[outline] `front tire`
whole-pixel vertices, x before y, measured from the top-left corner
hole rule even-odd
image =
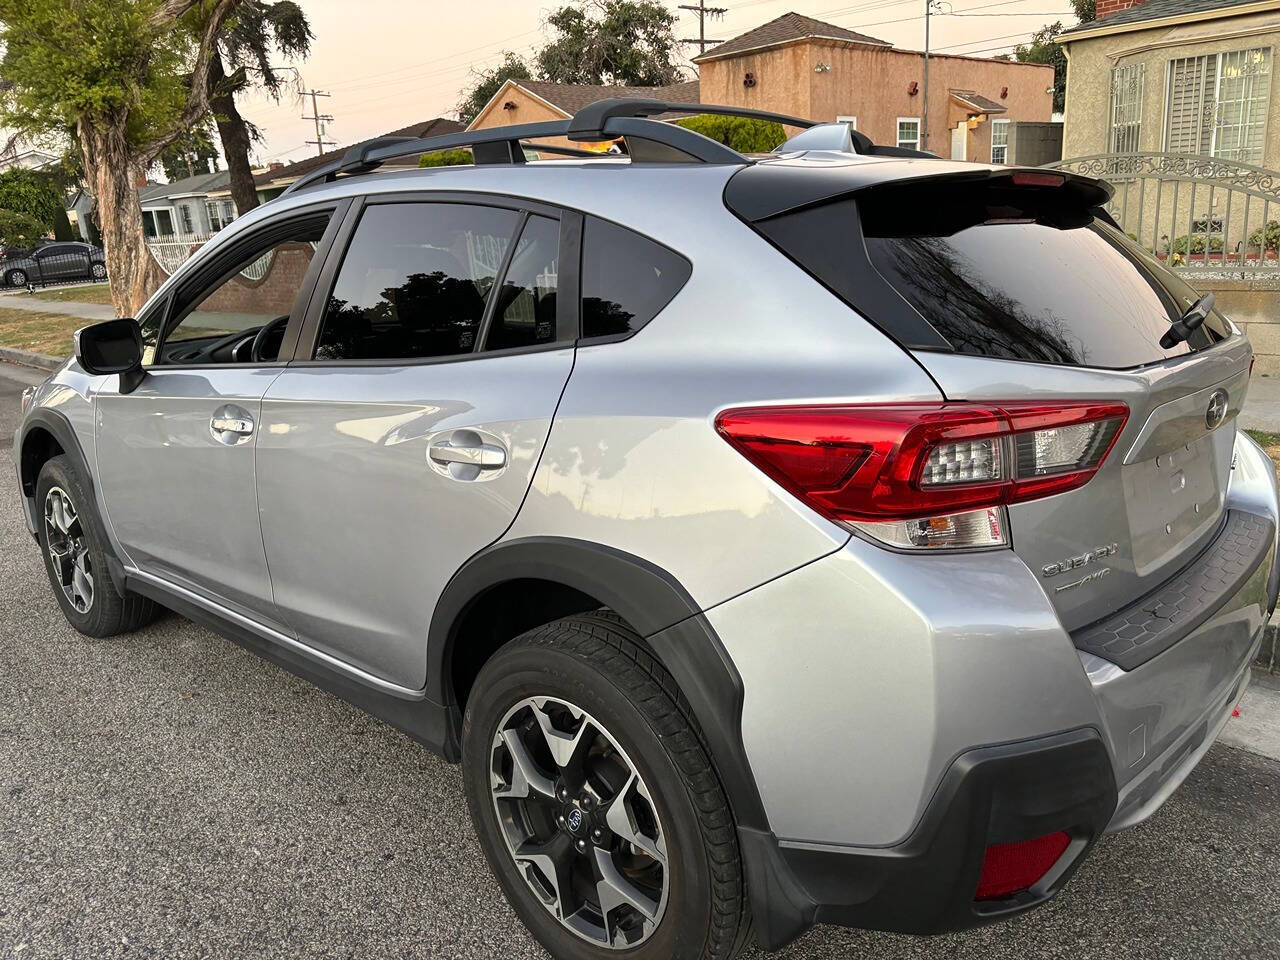
[[[6,283],[8,286],[19,287],[25,286],[28,281],[28,275],[24,270],[16,269],[6,273]]]
[[[468,700],[463,729],[464,775],[468,804],[486,857],[521,919],[553,956],[562,960],[604,960],[625,951],[630,960],[729,960],[749,939],[750,925],[734,819],[692,713],[671,677],[624,621],[609,612],[596,612],[556,621],[522,635],[495,654],[480,672]]]
[[[105,534],[96,512],[95,502],[66,456],[57,456],[44,463],[37,481],[36,502],[40,518],[38,535],[48,577],[56,599],[70,625],[84,635],[100,638],[133,631],[154,619],[157,609],[153,601],[133,594],[120,595],[107,573]]]

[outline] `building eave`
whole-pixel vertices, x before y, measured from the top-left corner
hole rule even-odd
[[[1061,34],[1054,38],[1054,42],[1064,46],[1079,40],[1176,26],[1280,10],[1280,0],[1261,0],[1257,2],[1227,7],[1107,25],[1105,18],[1094,26]]]
[[[762,44],[718,54],[713,50],[692,59],[692,63],[701,63],[724,59],[730,59],[763,51],[798,44],[817,41],[855,46],[865,46],[884,49],[894,49],[891,43],[880,41],[862,41],[849,38],[820,35],[811,35],[767,42]]]

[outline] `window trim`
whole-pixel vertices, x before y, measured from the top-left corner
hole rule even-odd
[[[351,200],[343,199],[292,209],[233,238],[221,249],[193,267],[188,277],[180,278],[158,306],[160,323],[154,355],[158,357],[174,327],[180,303],[184,308],[190,301],[186,298],[194,288],[206,293],[215,285],[226,281],[247,253],[269,234],[290,229],[303,221],[327,214],[329,221],[295,298],[277,360],[261,363],[238,363],[182,364],[154,363],[143,367],[149,374],[170,370],[255,369],[287,366],[295,355],[305,307],[310,302],[321,268],[350,210]]]
[[[431,365],[574,348],[580,335],[580,269],[576,264],[581,255],[581,213],[538,201],[485,192],[416,190],[412,191],[379,193],[355,197],[329,250],[311,293],[289,366],[306,367],[342,368]],[[495,299],[488,297],[472,352],[435,357],[337,360],[315,359],[325,307],[364,210],[374,204],[451,203],[473,206],[491,206],[513,211],[519,215],[510,252],[528,215],[538,215],[559,220],[562,268],[557,288],[557,327],[564,329],[564,335],[549,343],[487,351],[483,349],[483,336]],[[495,278],[495,291],[504,280],[510,257],[505,257]],[[565,220],[578,220],[576,227]]]
[[[895,130],[896,135],[895,142],[896,146],[900,149],[921,149],[920,144],[922,132],[921,121],[921,117],[917,116],[901,116],[897,118]],[[901,125],[905,122],[916,124],[916,136],[914,141],[914,145],[904,147],[904,142],[901,136]]]
[[[990,162],[993,164],[1008,165],[1008,127],[1012,121],[1006,117],[1002,119],[993,119],[991,122],[991,142],[989,147],[990,155]],[[1004,159],[1000,161],[994,160],[994,151],[998,145],[995,142],[995,134],[998,127],[1005,127],[1005,143],[1002,145],[1005,151]]]

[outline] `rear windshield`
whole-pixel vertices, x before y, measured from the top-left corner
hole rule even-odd
[[[1092,211],[1073,206],[1062,190],[916,183],[874,189],[858,198],[859,216],[869,259],[881,277],[925,320],[959,353],[1046,363],[1112,368],[1135,367],[1211,346],[1229,335],[1230,327],[1216,312],[1186,341],[1166,350],[1158,344],[1169,325],[1198,300],[1197,293]],[[891,317],[876,320],[893,325]]]

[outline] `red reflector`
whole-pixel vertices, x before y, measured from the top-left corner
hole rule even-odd
[[[1043,877],[1057,862],[1070,844],[1070,836],[1065,832],[1058,832],[1032,840],[988,846],[974,900],[981,901],[1003,898],[1030,888]]]
[[[1019,171],[1011,174],[1012,183],[1016,186],[1039,187],[1059,187],[1065,184],[1066,180],[1065,176],[1057,174],[1039,172]]]

